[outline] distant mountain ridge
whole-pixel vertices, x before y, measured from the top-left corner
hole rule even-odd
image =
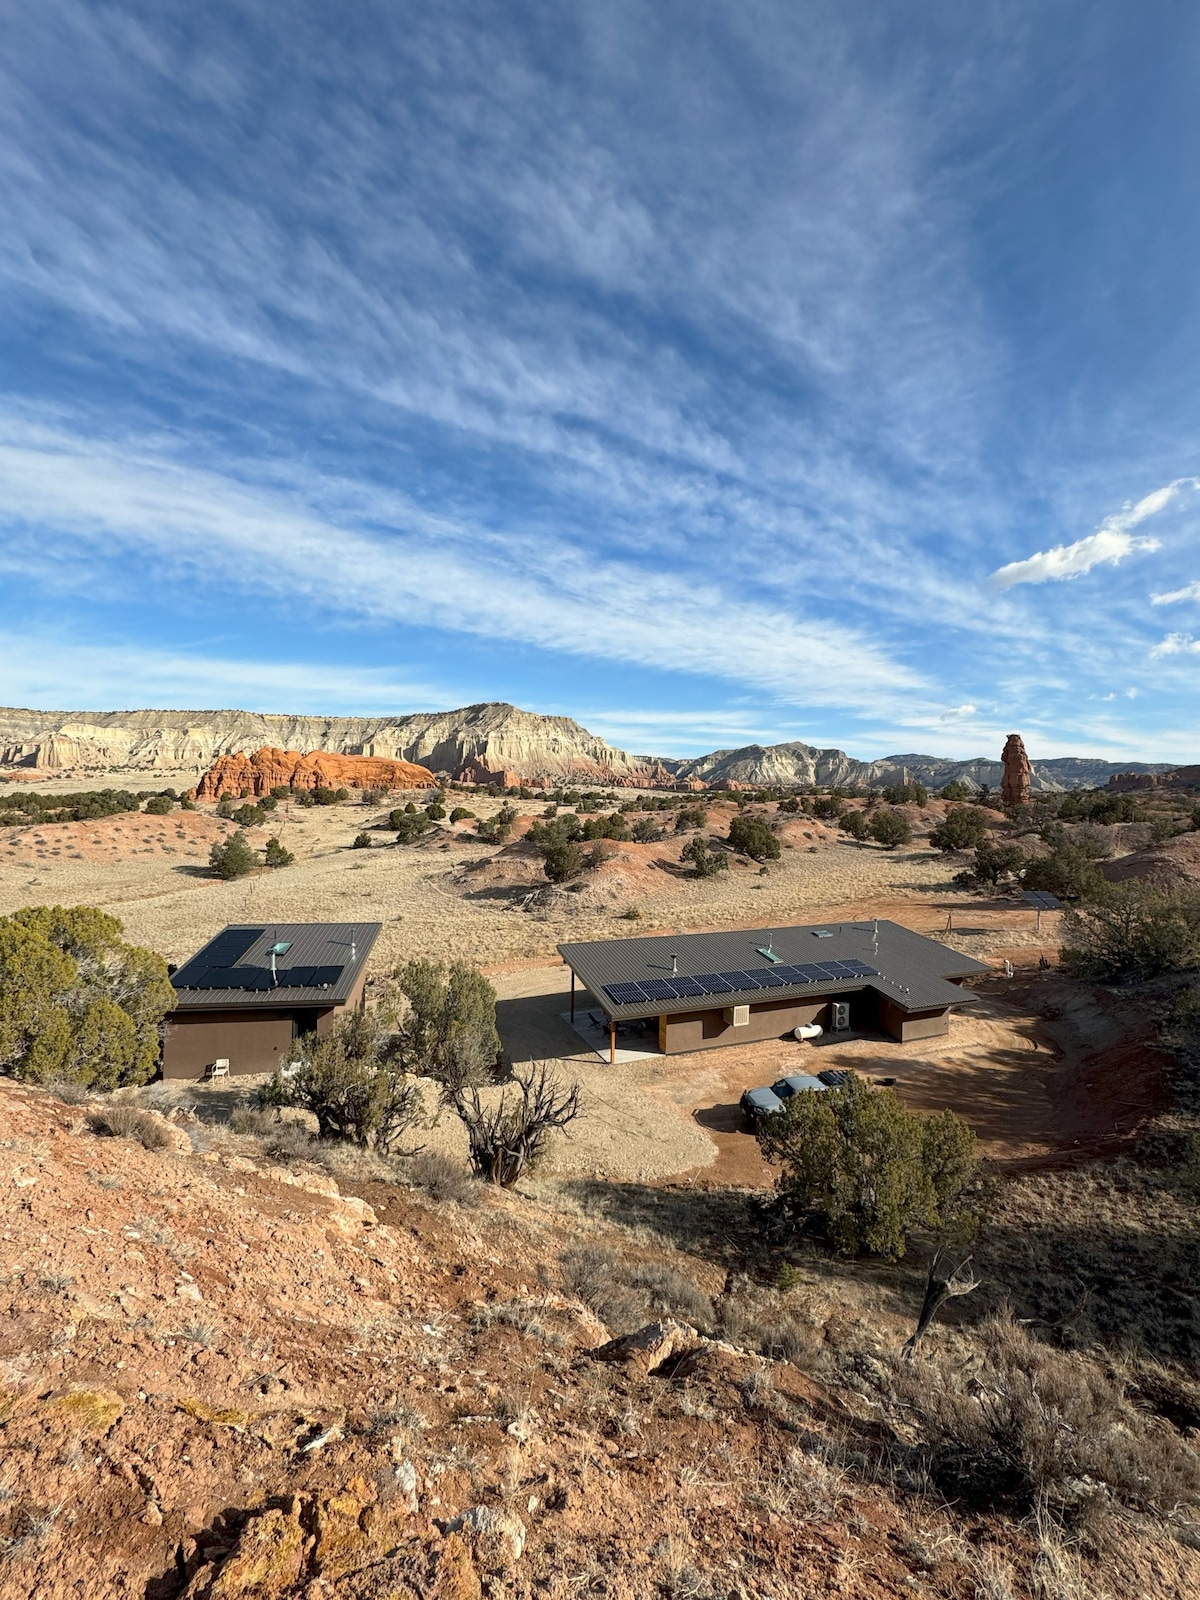
[[[631,755],[589,732],[571,718],[539,715],[502,702],[487,702],[451,711],[365,718],[250,713],[238,710],[63,712],[0,708],[0,770],[46,774],[193,772],[208,768],[219,758],[268,746],[291,751],[373,756],[415,763],[465,781],[512,783],[544,779],[643,787],[879,786],[909,778],[937,791],[956,778],[973,788],[1000,788],[1001,761],[982,756],[960,761],[913,753],[861,761],[839,749],[814,747],[798,741],[717,751],[690,759]],[[1164,774],[1175,770],[1172,764],[1114,763],[1083,757],[1063,757],[1033,763],[1032,788],[1040,791],[1102,786],[1116,773]]]
[[[678,779],[702,782],[707,788],[739,784],[765,787],[815,784],[824,787],[871,787],[901,782],[905,776],[936,791],[957,780],[974,789],[999,789],[1003,772],[1001,760],[981,756],[958,761],[916,753],[891,755],[871,761],[856,760],[838,748],[817,748],[797,741],[770,746],[750,745],[671,764]],[[1060,757],[1032,763],[1031,789],[1036,792],[1104,786],[1117,773],[1159,774],[1174,770],[1171,764],[1115,763],[1084,757]]]

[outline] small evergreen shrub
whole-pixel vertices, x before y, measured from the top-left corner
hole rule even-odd
[[[274,868],[287,867],[294,863],[294,854],[283,846],[278,837],[273,837],[268,840],[265,850],[265,863],[267,867]]]
[[[981,808],[963,805],[951,807],[942,822],[929,833],[929,843],[933,848],[946,853],[961,852],[978,848],[987,839],[988,825],[988,816]]]
[[[731,820],[728,837],[729,846],[738,853],[746,855],[757,861],[778,859],[782,853],[780,843],[766,822],[757,817],[739,815]]]
[[[880,807],[873,813],[870,824],[870,836],[886,849],[893,849],[911,842],[912,834],[911,828],[906,819],[898,812],[885,807]]]
[[[680,859],[682,863],[690,865],[695,876],[701,878],[709,878],[722,871],[727,871],[729,867],[728,855],[723,851],[711,851],[703,837],[696,837],[683,848]]]
[[[209,864],[214,875],[225,880],[231,880],[246,876],[259,866],[258,856],[239,829],[223,842],[214,843],[210,851]]]
[[[766,1158],[782,1168],[776,1187],[797,1218],[820,1225],[841,1254],[871,1253],[893,1260],[904,1255],[909,1234],[918,1227],[948,1226],[968,1220],[963,1198],[975,1173],[975,1134],[950,1110],[925,1119],[907,1111],[891,1090],[873,1087],[854,1076],[842,1088],[792,1095],[781,1111],[762,1121],[758,1134]]]

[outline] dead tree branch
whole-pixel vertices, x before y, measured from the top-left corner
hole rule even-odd
[[[923,1302],[915,1330],[902,1347],[903,1359],[911,1360],[917,1344],[940,1309],[950,1299],[972,1293],[980,1284],[971,1265],[971,1257],[966,1257],[951,1273],[940,1275],[938,1271],[943,1249],[939,1246],[934,1255],[928,1273]]]

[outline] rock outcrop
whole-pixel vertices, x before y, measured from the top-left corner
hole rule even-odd
[[[177,772],[211,768],[220,757],[263,748],[299,753],[365,757],[416,764],[461,781],[508,784],[545,780],[624,786],[669,786],[674,781],[670,763],[633,756],[593,735],[570,718],[542,716],[504,703],[484,703],[452,711],[377,718],[297,717],[230,711],[43,712],[0,708],[0,765],[40,772]]]
[[[309,754],[264,747],[247,756],[241,753],[220,756],[192,792],[193,798],[215,800],[224,796],[261,798],[280,786],[302,791],[341,787],[362,790],[386,790],[424,789],[436,786],[436,778],[427,768],[406,762],[375,757],[358,757],[319,752]]]
[[[1200,766],[1192,765],[1164,771],[1160,770],[1149,771],[1140,769],[1124,770],[1109,777],[1107,788],[1114,792],[1126,792],[1164,787],[1185,790],[1200,790]]]
[[[1002,755],[1003,770],[1002,787],[1002,801],[1007,806],[1018,806],[1028,803],[1030,792],[1032,770],[1020,734],[1009,734]]]
[[[482,703],[453,711],[373,718],[303,717],[228,711],[45,712],[0,708],[0,765],[19,776],[70,774],[194,773],[212,767],[221,757],[264,748],[306,755],[356,756],[411,763],[460,781],[510,786],[534,782],[679,789],[835,786],[878,787],[910,779],[937,791],[954,779],[972,788],[1001,787],[1002,762],[984,757],[958,761],[917,754],[899,754],[868,761],[856,760],[840,749],[811,747],[799,741],[722,750],[685,760],[632,755],[594,735],[570,718],[543,716],[503,703]],[[1068,757],[1033,764],[1030,781],[1032,792],[1102,786],[1118,773],[1139,778],[1171,773],[1169,764],[1124,764]]]
[[[798,740],[769,746],[752,745],[672,763],[676,787],[742,789],[774,786],[875,787],[916,781],[935,791],[956,780],[972,789],[999,789],[1003,780],[1003,762],[983,757],[957,761],[916,753],[897,754],[868,761],[854,759],[840,749],[812,747]],[[1030,788],[1037,793],[1103,786],[1117,771],[1129,771],[1139,775],[1169,773],[1167,764],[1138,764],[1128,768],[1092,758],[1063,757],[1040,762],[1031,766]]]

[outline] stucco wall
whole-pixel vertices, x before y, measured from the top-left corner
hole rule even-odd
[[[751,1005],[748,1025],[736,1027],[724,1022],[723,1009],[659,1017],[659,1047],[666,1055],[783,1037],[797,1026],[815,1021],[827,1026],[829,1019],[828,1001],[810,1002],[786,1001]],[[850,1022],[854,1022],[853,996]]]
[[[295,1031],[292,1011],[231,1013],[174,1013],[167,1024],[162,1070],[164,1078],[202,1080],[209,1065],[219,1058],[228,1058],[230,1075],[273,1072],[290,1048],[296,1031],[311,1031],[314,1021],[306,1021]],[[318,1033],[324,1017],[314,1014]]]
[[[948,1008],[932,1011],[906,1013],[888,999],[881,997],[879,1003],[879,1028],[901,1042],[942,1035],[949,1032],[951,1014]]]

